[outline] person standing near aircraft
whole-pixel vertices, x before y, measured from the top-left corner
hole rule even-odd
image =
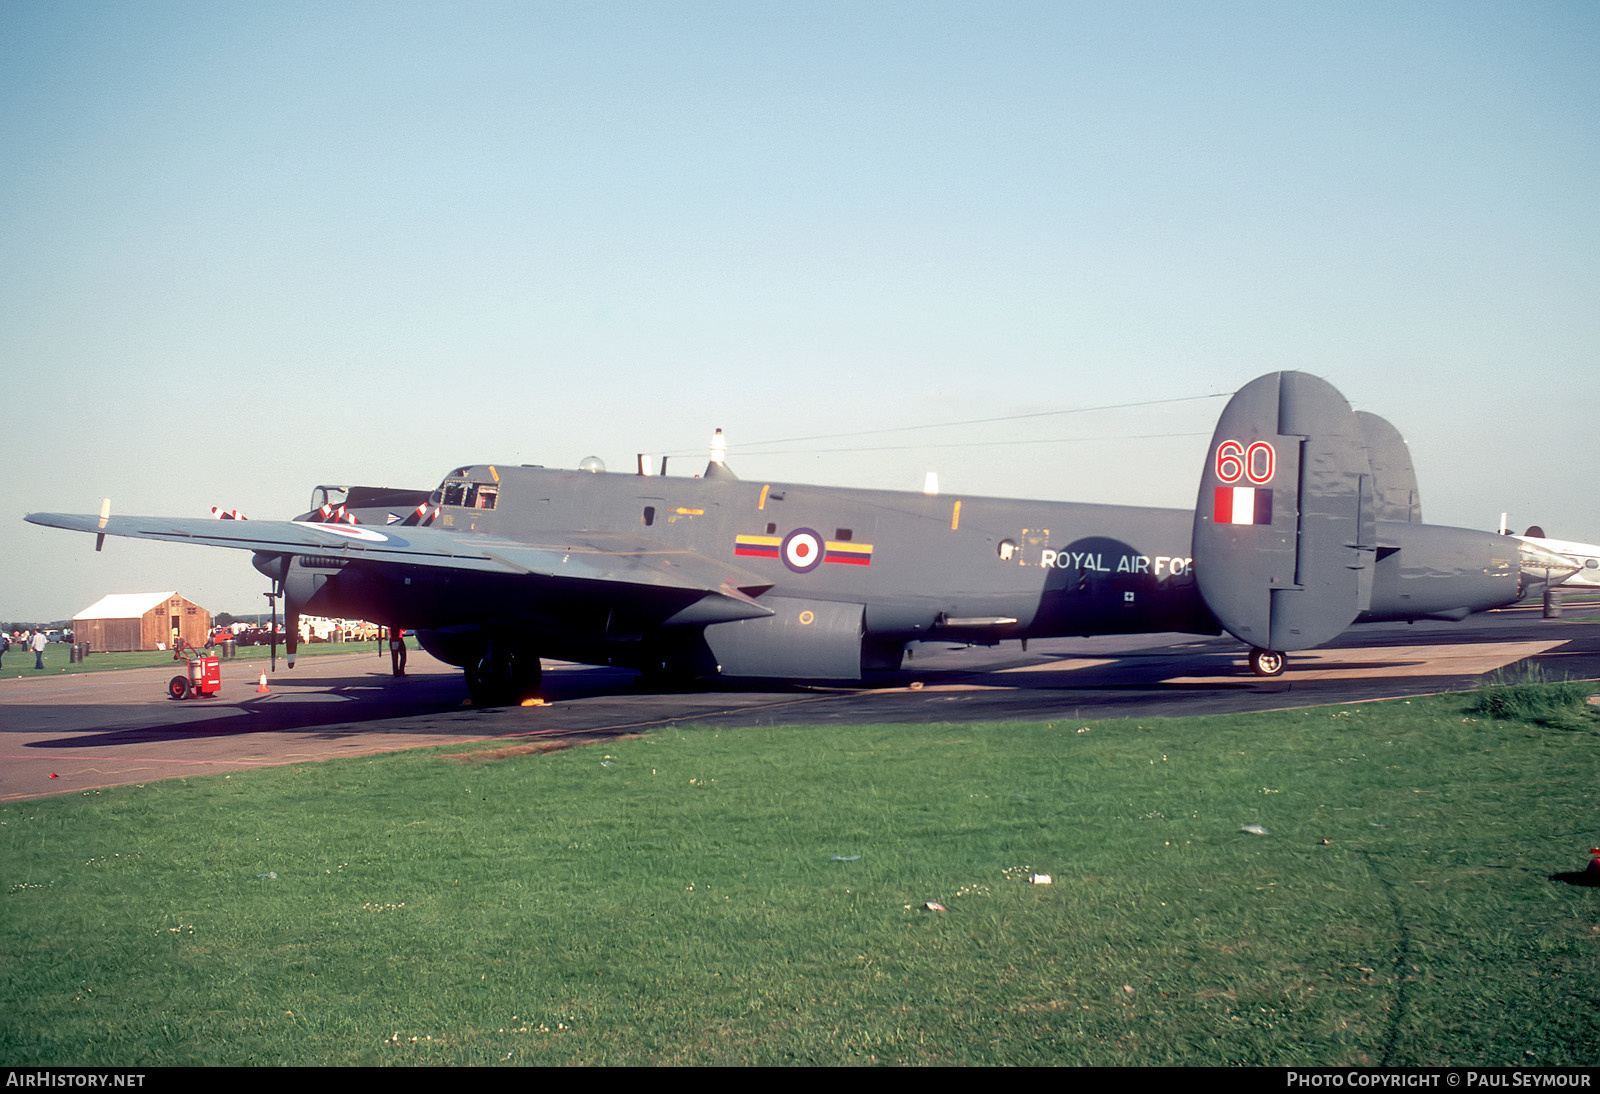
[[[397,626],[390,626],[390,647],[393,676],[398,677],[404,676],[407,657],[407,650],[404,639],[404,629]]]
[[[43,670],[42,655],[44,650],[48,644],[48,638],[42,630],[35,630],[29,644],[36,656],[36,670]]]

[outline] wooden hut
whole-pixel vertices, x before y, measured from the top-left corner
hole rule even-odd
[[[211,628],[211,617],[208,611],[174,592],[109,594],[73,617],[74,642],[88,642],[93,651],[118,651],[171,649],[179,636],[190,646],[204,646]]]

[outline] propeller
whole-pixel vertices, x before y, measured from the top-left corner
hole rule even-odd
[[[405,518],[399,522],[403,526],[429,526],[440,513],[440,508],[432,505],[430,500],[425,499]]]
[[[287,666],[290,670],[294,669],[299,634],[300,616],[299,605],[296,599],[288,594],[286,589],[284,600],[285,612],[285,645]]]
[[[304,597],[298,595],[292,575],[294,560],[293,555],[262,552],[256,552],[253,559],[254,567],[271,581],[270,591],[265,594],[269,602],[270,618],[269,642],[271,651],[271,668],[275,673],[278,646],[277,601],[281,596],[284,606],[285,628],[284,642],[288,669],[293,669],[296,656],[301,603]]]

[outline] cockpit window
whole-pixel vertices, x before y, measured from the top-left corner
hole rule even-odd
[[[499,484],[455,481],[446,481],[442,488],[442,505],[446,507],[456,507],[488,510],[496,508]]]

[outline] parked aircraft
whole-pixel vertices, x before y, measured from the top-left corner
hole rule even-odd
[[[1403,439],[1381,417],[1355,412],[1331,385],[1306,373],[1282,372],[1262,376],[1237,392],[1218,419],[1194,511],[835,488],[740,480],[715,453],[701,478],[632,474],[476,463],[455,468],[432,492],[350,488],[338,508],[331,488],[318,488],[311,511],[290,522],[31,513],[33,523],[93,533],[246,549],[285,598],[290,637],[300,612],[365,619],[413,630],[429,653],[463,668],[475,702],[510,702],[536,691],[542,657],[631,667],[644,673],[848,681],[899,668],[907,643],[941,639],[985,644],[1035,637],[1173,631],[1232,635],[1250,647],[1250,666],[1261,676],[1283,672],[1286,653],[1320,645],[1359,621],[1457,618],[1513,602],[1577,569],[1571,561],[1532,543],[1486,532],[1421,524],[1415,474]]]
[[[1536,525],[1528,528],[1517,538],[1567,558],[1580,567],[1558,584],[1563,588],[1581,587],[1590,588],[1600,588],[1600,545],[1546,538],[1543,529]],[[1500,530],[1502,535],[1510,534],[1506,522],[1507,514],[1502,514]]]

